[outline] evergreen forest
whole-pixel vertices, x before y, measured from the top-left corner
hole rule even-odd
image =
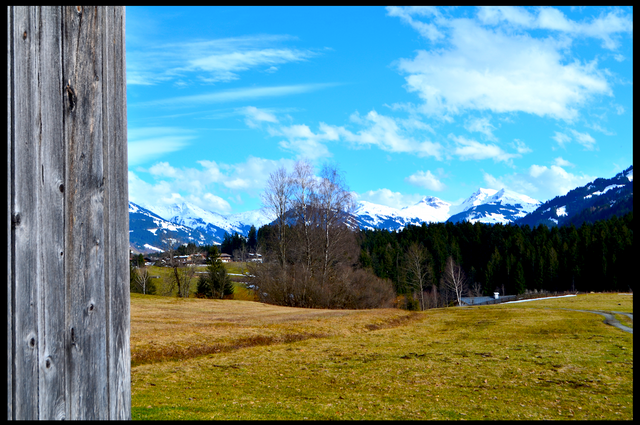
[[[410,294],[413,290],[405,265],[408,248],[414,242],[426,249],[425,266],[428,270],[426,288],[438,289],[447,260],[451,256],[464,270],[468,287],[476,286],[486,296],[498,291],[502,294],[514,295],[530,291],[560,292],[565,291],[633,291],[633,211],[621,217],[614,216],[608,219],[582,224],[579,228],[573,225],[550,228],[542,224],[532,228],[528,226],[474,223],[433,223],[407,227],[400,231],[374,230],[360,230],[359,237],[361,252],[359,261],[362,268],[371,269],[376,276],[392,281],[397,294]]]

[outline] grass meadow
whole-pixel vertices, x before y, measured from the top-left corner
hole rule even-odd
[[[559,308],[633,312],[633,295],[599,294],[502,305],[434,309],[419,313],[395,309],[365,310],[331,310],[278,307],[250,301],[190,299],[131,294],[132,419],[483,419],[633,419],[633,335],[603,323],[602,315],[570,311]]]

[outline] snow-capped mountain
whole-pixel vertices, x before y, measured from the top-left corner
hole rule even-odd
[[[449,217],[448,221],[455,222],[468,221],[472,223],[478,222],[494,224],[498,223],[507,224],[525,216],[540,206],[541,202],[528,196],[504,189],[498,191],[491,189],[483,189],[481,188],[461,204],[462,211]]]
[[[359,227],[365,229],[377,229],[400,230],[410,224],[420,225],[424,222],[467,221],[471,222],[528,224],[534,226],[543,223],[549,226],[573,223],[577,226],[582,222],[605,218],[615,214],[623,213],[633,208],[633,165],[611,179],[600,178],[585,186],[574,189],[567,194],[543,203],[526,195],[504,189],[498,190],[480,188],[460,204],[454,205],[431,196],[427,196],[415,204],[400,209],[359,200],[354,215]],[[144,252],[162,249],[162,240],[171,231],[181,243],[193,242],[199,245],[223,242],[225,233],[247,236],[252,224],[257,229],[270,222],[259,209],[236,214],[224,215],[208,211],[189,203],[174,204],[167,207],[146,205],[140,206],[130,202],[130,240],[133,247]]]
[[[168,221],[156,214],[132,202],[129,202],[129,236],[130,246],[143,253],[160,252],[165,249],[165,242],[169,239],[175,239],[175,243],[187,243],[191,242],[197,245],[214,244],[217,242],[214,238],[202,231]]]
[[[152,211],[158,215],[166,218],[169,222],[195,229],[207,234],[217,242],[220,243],[224,238],[225,233],[232,234],[237,233],[246,237],[252,225],[258,228],[269,222],[269,221],[260,210],[256,210],[240,213],[228,215],[224,215],[214,212],[205,210],[197,206],[190,203],[182,202],[163,207],[164,206],[146,206],[148,210]]]
[[[497,193],[497,190],[491,189],[480,188],[461,203],[457,205],[452,205],[449,210],[449,217],[454,215],[468,210],[476,206],[481,205],[485,203],[487,198]]]
[[[390,230],[400,230],[410,224],[420,225],[423,222],[438,222],[445,221],[448,216],[448,212],[451,204],[443,201],[435,197],[425,197],[416,204],[399,209],[387,206],[375,204],[367,201],[359,201],[358,206],[354,212],[354,215],[359,226],[366,229],[383,228]]]
[[[527,224],[533,227],[542,224],[549,226],[559,226],[573,224],[577,227],[585,221],[590,222],[608,218],[614,215],[621,215],[633,209],[633,165],[610,179],[599,178],[584,186],[573,189],[565,195],[556,197],[546,202],[526,216],[516,221],[516,224],[523,225]]]

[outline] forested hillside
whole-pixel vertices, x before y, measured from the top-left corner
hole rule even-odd
[[[378,277],[392,279],[398,294],[407,294],[413,291],[413,280],[409,271],[407,252],[413,241],[427,249],[426,266],[429,271],[425,287],[439,286],[447,259],[450,255],[464,269],[469,287],[480,286],[486,296],[497,289],[504,294],[518,294],[530,290],[564,291],[568,290],[585,291],[633,291],[633,211],[623,216],[582,224],[579,228],[573,225],[549,228],[543,224],[533,228],[527,226],[474,223],[435,223],[419,226],[409,226],[398,233],[385,230],[361,230],[360,235],[361,253],[360,262],[363,267],[372,269]]]

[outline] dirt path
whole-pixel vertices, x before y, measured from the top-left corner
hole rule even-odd
[[[563,308],[560,309],[571,311],[575,311],[599,314],[605,317],[604,323],[618,328],[626,332],[633,334],[633,328],[628,327],[622,324],[614,317],[613,313],[618,314],[624,315],[628,317],[633,321],[633,313],[615,312],[616,311],[610,312],[590,310],[578,310]]]

